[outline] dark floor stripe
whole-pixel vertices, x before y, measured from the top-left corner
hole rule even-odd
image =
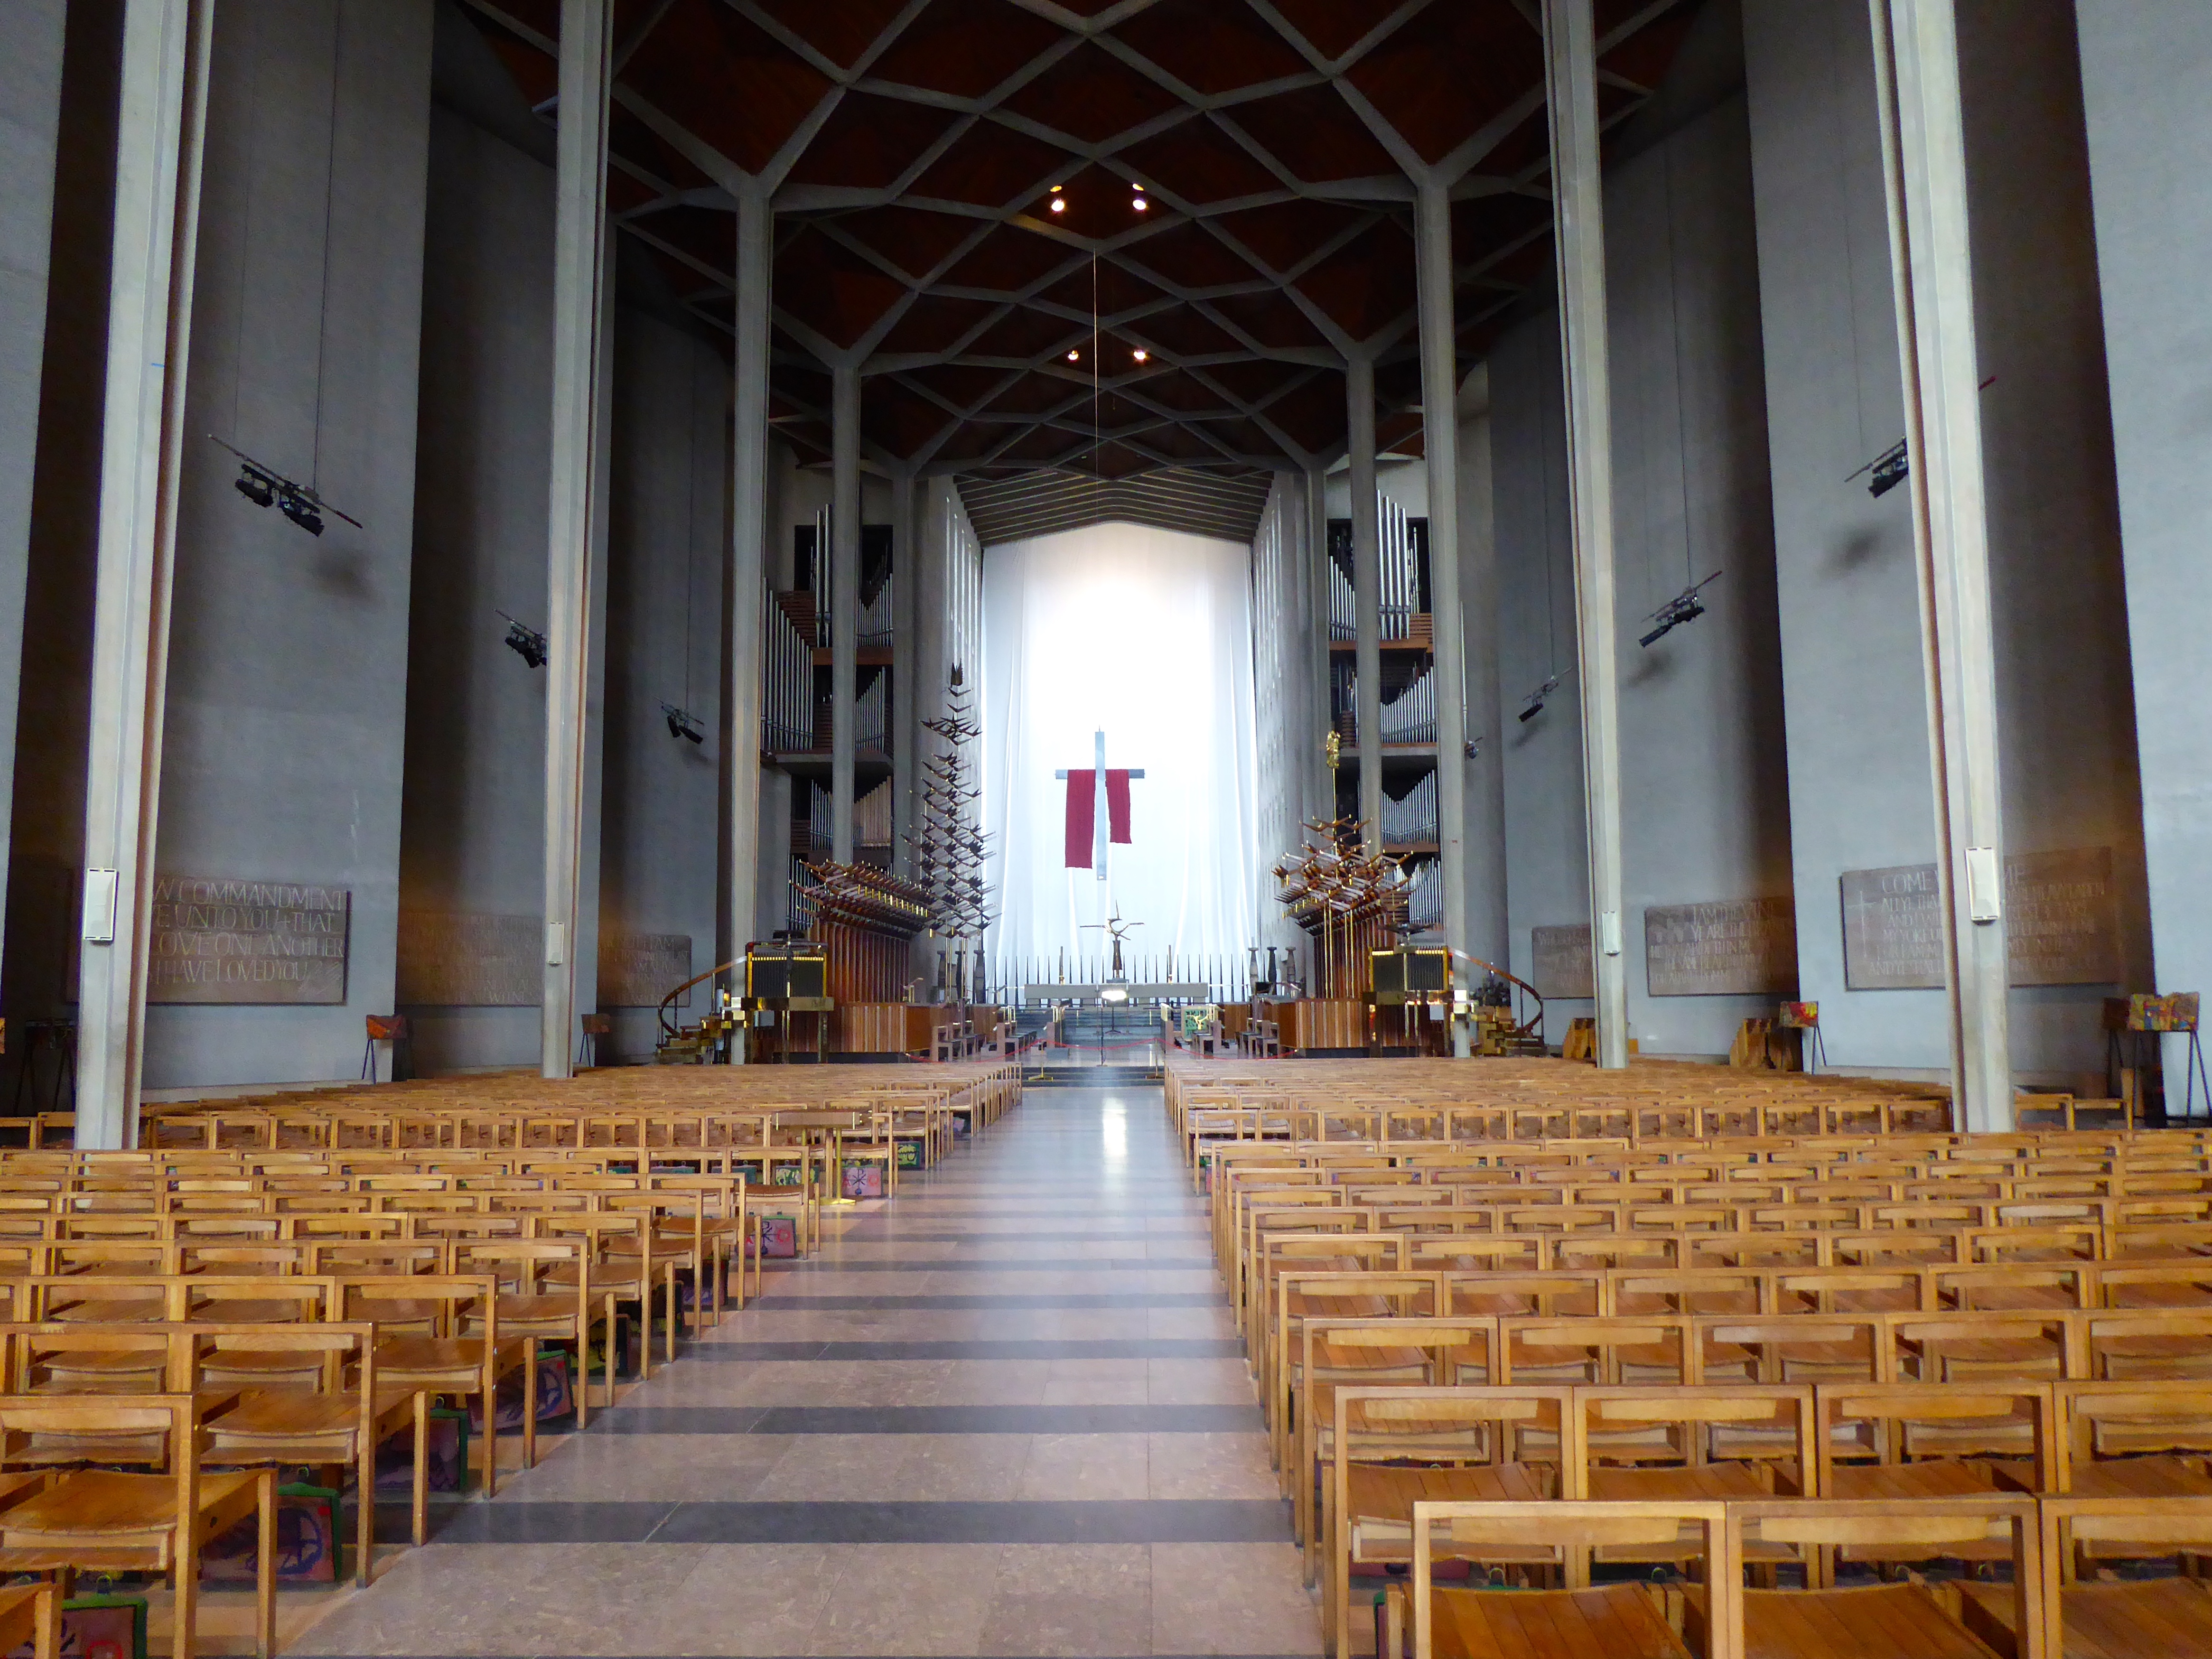
[[[1242,1358],[1243,1343],[1232,1339],[1123,1339],[1081,1340],[787,1341],[701,1341],[688,1351],[689,1357],[709,1362],[739,1363],[769,1361],[1205,1359]]]
[[[760,1297],[747,1304],[748,1311],[1053,1310],[1222,1308],[1229,1305],[1227,1297],[1212,1292],[1129,1292],[1065,1295],[1011,1293],[998,1295],[930,1294],[857,1296],[775,1294]]]
[[[1279,1500],[1200,1500],[972,1502],[505,1502],[461,1506],[434,1537],[440,1544],[598,1543],[827,1544],[933,1543],[1000,1544],[1134,1544],[1279,1542],[1287,1537],[1287,1504]]]
[[[1060,1406],[787,1407],[620,1407],[593,1415],[589,1433],[622,1435],[759,1435],[1217,1433],[1259,1431],[1264,1424],[1256,1406],[1098,1405]]]

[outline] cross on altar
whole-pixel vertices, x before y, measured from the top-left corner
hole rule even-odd
[[[1102,729],[1095,733],[1095,762],[1092,769],[1058,769],[1054,777],[1068,783],[1065,839],[1066,868],[1093,867],[1098,881],[1107,881],[1109,842],[1130,843],[1128,781],[1146,775],[1142,769],[1107,769],[1105,763],[1105,737]]]

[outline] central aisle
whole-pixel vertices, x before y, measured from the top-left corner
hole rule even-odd
[[[875,1212],[854,1218],[818,1257],[770,1273],[768,1295],[503,1488],[497,1503],[462,1507],[428,1548],[402,1555],[374,1588],[339,1607],[294,1650],[356,1655],[1316,1655],[1318,1617],[1302,1587],[1244,1364],[1209,1256],[1204,1215],[1166,1125],[1158,1089],[1035,1090],[997,1127]]]

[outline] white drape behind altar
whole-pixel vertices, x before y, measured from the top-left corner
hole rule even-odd
[[[1239,967],[1259,933],[1255,715],[1249,546],[1118,523],[991,547],[985,551],[984,823],[994,838],[989,876],[1000,910],[986,946],[1000,971],[1028,974],[1027,963],[1103,957],[1105,934],[1080,927],[1104,921],[1117,902],[1123,921],[1143,923],[1127,939],[1133,973],[1161,972],[1172,949],[1177,976],[1206,977],[1206,959]],[[1143,769],[1130,786],[1132,842],[1111,847],[1106,884],[1091,870],[1064,867],[1066,787],[1054,772],[1093,766],[1094,732],[1105,732],[1107,768]]]

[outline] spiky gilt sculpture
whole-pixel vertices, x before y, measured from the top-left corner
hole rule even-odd
[[[967,749],[981,733],[960,665],[951,670],[945,712],[924,726],[943,740],[943,747],[925,763],[918,825],[907,837],[915,853],[915,881],[929,900],[932,929],[946,942],[953,962],[964,964],[970,941],[979,941],[995,915],[983,877],[989,838],[977,822],[981,791],[972,781]]]

